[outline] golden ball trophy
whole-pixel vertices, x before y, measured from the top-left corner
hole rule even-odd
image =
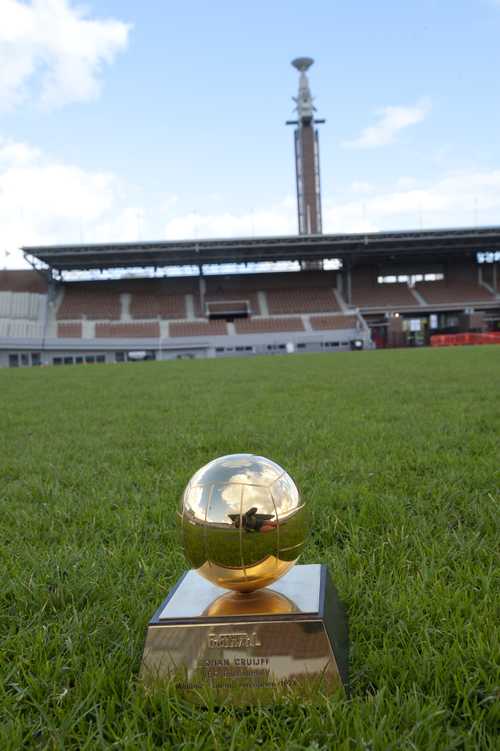
[[[309,525],[308,509],[294,482],[284,469],[269,459],[249,454],[236,454],[218,458],[197,471],[185,489],[178,514],[186,557],[193,568],[182,576],[149,623],[141,668],[141,681],[150,688],[160,687],[165,681],[172,682],[179,693],[197,703],[206,703],[208,691],[216,703],[239,705],[274,702],[296,692],[303,701],[347,687],[347,623],[344,611],[325,565],[294,565],[302,552]]]

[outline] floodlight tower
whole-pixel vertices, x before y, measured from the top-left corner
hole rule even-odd
[[[307,71],[315,61],[307,56],[294,59],[291,64],[300,72],[298,96],[293,98],[296,104],[298,119],[287,121],[286,125],[296,125],[295,134],[295,150],[298,215],[299,235],[321,234],[322,230],[318,131],[315,125],[326,122],[322,119],[316,119],[314,115],[315,110],[307,76]]]

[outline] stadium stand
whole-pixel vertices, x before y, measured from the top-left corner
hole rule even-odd
[[[428,305],[445,305],[449,304],[456,305],[462,303],[470,303],[494,300],[494,296],[484,288],[472,283],[455,283],[448,281],[441,281],[429,283],[416,283],[415,288]]]
[[[226,302],[210,301],[206,302],[206,314],[210,317],[222,317],[226,318],[239,317],[244,317],[250,314],[251,310],[248,301],[244,300],[235,300],[233,301],[224,301]]]
[[[234,322],[235,329],[238,334],[253,333],[270,333],[285,332],[304,331],[304,324],[301,318],[296,316],[282,318],[275,318],[271,317],[267,318],[239,319]]]
[[[202,297],[200,289],[196,293],[194,299],[194,311],[197,318],[206,315],[219,315],[218,305],[225,303],[230,310],[230,314],[238,315],[247,314],[260,315],[261,311],[258,297],[259,281],[255,279],[253,274],[247,278],[240,279],[236,277],[227,276],[205,277],[204,282],[205,289]]]
[[[186,275],[157,277],[132,276],[115,280],[63,281],[58,273],[49,283],[34,271],[0,271],[0,365],[21,365],[122,362],[144,359],[174,359],[180,357],[210,357],[291,352],[341,351],[362,346],[419,346],[431,343],[431,337],[468,332],[493,332],[500,329],[499,271],[494,263],[482,267],[477,252],[438,246],[437,254],[422,255],[422,246],[410,257],[406,252],[406,235],[389,236],[386,249],[377,254],[364,242],[334,271],[319,271],[317,263],[305,264],[305,270],[220,274],[208,273],[193,275],[192,263],[201,251],[197,245]],[[218,258],[221,264],[247,246],[245,239]],[[284,239],[266,238],[256,240],[269,252]],[[74,246],[65,251],[70,263],[79,261]],[[137,268],[143,270],[142,246],[137,245]],[[309,238],[304,253],[324,238]],[[111,249],[121,263],[120,246]],[[420,241],[419,233],[409,233],[411,241]],[[214,253],[210,241],[201,241],[207,245],[207,253]],[[401,254],[394,251],[394,241],[400,244]],[[491,232],[484,230],[489,244]],[[85,245],[85,259],[91,250]],[[340,240],[350,242],[349,235]]]
[[[82,338],[82,323],[58,323],[57,328],[57,336],[60,338]]]
[[[43,336],[48,306],[48,286],[44,279],[35,271],[23,270],[1,270],[0,275],[0,341],[27,343],[38,346]],[[30,357],[23,357],[23,362],[30,362]],[[2,353],[0,349],[0,366],[2,363]]]
[[[267,290],[268,309],[271,314],[284,314],[301,313],[324,312],[332,312],[339,309],[332,289],[316,288],[312,287],[307,289],[277,290]]]
[[[173,322],[169,324],[169,332],[171,337],[196,337],[219,336],[227,335],[227,326],[225,321],[221,320],[215,320],[211,321],[193,321]]]
[[[203,306],[199,295],[195,296],[194,307],[195,313],[197,317],[201,317],[208,313],[210,315],[217,314],[217,307],[223,303],[235,315],[248,314],[260,314],[260,307],[257,292],[239,291],[229,291],[225,290],[217,294],[214,292],[204,295],[204,301],[205,305]]]
[[[119,320],[121,316],[121,301],[119,292],[114,286],[103,283],[95,282],[89,285],[80,283],[64,285],[62,300],[57,312],[57,320],[76,320],[84,317],[90,320]]]
[[[132,322],[134,323],[96,323],[95,328],[95,334],[96,338],[157,338],[160,336],[160,328],[158,322],[142,323]]]
[[[2,319],[0,322],[0,338],[2,337],[16,339],[40,339],[43,335],[43,324],[37,322],[15,319]]]
[[[376,281],[379,273],[377,267],[365,267],[357,270],[352,277],[352,285],[351,300],[353,304],[361,309],[382,308],[389,309],[403,307],[414,307],[419,305],[419,301],[413,294],[407,283],[381,284]]]
[[[186,301],[186,295],[196,293],[196,281],[191,278],[179,279],[180,284],[175,284],[175,280],[162,279],[132,280],[122,284],[121,288],[124,294],[130,294],[130,302],[129,307],[131,317],[135,319],[150,319],[154,318],[169,319],[183,319],[187,316]]]
[[[265,280],[264,289],[266,294],[268,310],[271,315],[322,312],[333,312],[338,310],[338,305],[334,292],[337,282],[336,272],[320,272],[310,271],[301,274],[271,275]]]
[[[131,298],[130,305],[130,314],[135,319],[151,319],[155,318],[168,319],[180,319],[186,317],[186,304],[184,295],[171,295],[165,296],[146,293],[142,294],[134,293]]]
[[[360,327],[360,322],[357,316],[353,315],[339,315],[333,316],[311,316],[309,320],[313,330],[319,330],[354,329]]]
[[[12,292],[2,291],[0,294],[0,318],[11,318],[33,320],[38,320],[43,316],[46,302],[46,295],[42,294],[27,292]]]
[[[438,305],[491,301],[495,299],[494,295],[478,282],[476,270],[473,264],[467,263],[461,263],[447,268],[444,281],[428,282],[417,282],[415,288],[427,304]]]
[[[0,270],[0,292],[5,291],[17,293],[21,292],[28,293],[47,294],[48,287],[47,282],[40,274],[35,271],[27,270]]]

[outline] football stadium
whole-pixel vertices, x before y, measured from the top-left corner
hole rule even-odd
[[[294,127],[298,228],[298,236],[197,240],[23,248],[25,258],[33,265],[33,271],[3,271],[0,276],[0,366],[64,365],[189,358],[244,356],[282,353],[335,352],[356,349],[494,342],[500,340],[500,227],[471,228],[342,235],[322,234],[322,219],[318,125],[307,73],[314,60],[303,56],[292,63],[300,73],[296,120],[286,122]]]
[[[0,392],[1,396],[0,485],[3,578],[1,613],[0,749],[288,749],[292,751],[330,749],[493,749],[498,747],[500,666],[498,630],[498,458],[500,335],[500,226],[346,234],[322,233],[318,130],[306,75],[312,59],[295,59],[300,78],[295,135],[298,235],[94,244],[29,245],[22,249],[33,269],[0,271]],[[158,692],[145,692],[138,677],[148,621],[187,566],[175,522],[179,500],[190,477],[212,458],[239,452],[253,453],[276,461],[293,477],[311,509],[310,529],[300,563],[326,563],[349,617],[349,690],[307,701],[294,695],[260,706],[192,706],[169,684]]]
[[[112,363],[140,359],[170,360],[185,357],[196,358],[258,355],[285,352],[337,352],[349,349],[421,346],[437,343],[452,343],[456,337],[432,339],[440,335],[485,334],[467,342],[498,341],[500,329],[500,297],[497,286],[498,253],[490,249],[500,247],[500,227],[431,231],[376,233],[369,235],[324,235],[83,246],[63,246],[25,249],[40,265],[39,270],[0,272],[0,364],[11,367],[50,364]],[[134,278],[102,281],[59,281],[64,272],[107,272],[118,268],[135,270]],[[265,273],[240,273],[274,264],[288,266],[293,270]],[[180,274],[153,278],[141,275],[141,270],[151,267]],[[239,267],[239,273],[219,273],[218,267]],[[339,266],[334,270],[325,270],[324,265]]]

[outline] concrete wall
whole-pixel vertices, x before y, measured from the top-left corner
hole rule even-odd
[[[0,338],[0,366],[9,366],[9,354],[21,354],[41,353],[41,364],[53,364],[54,358],[60,359],[93,356],[104,356],[104,362],[116,362],[116,352],[127,353],[133,351],[142,351],[154,353],[155,359],[168,360],[183,358],[194,358],[244,356],[259,354],[283,354],[292,349],[296,352],[312,352],[349,350],[353,339],[362,339],[366,348],[372,346],[368,330],[347,329],[321,332],[303,332],[222,336],[218,336],[177,340],[173,339],[130,339],[126,340],[112,339],[70,339],[66,340],[50,338]]]

